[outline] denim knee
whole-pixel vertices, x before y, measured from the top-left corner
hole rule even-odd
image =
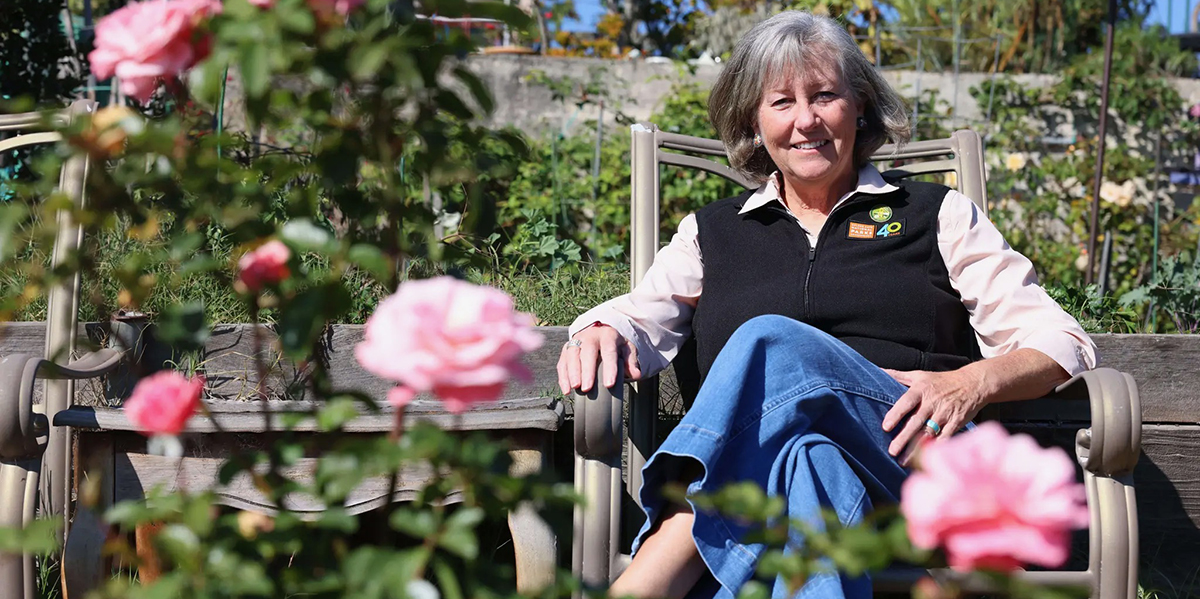
[[[808,324],[783,315],[769,314],[754,317],[748,320],[739,327],[730,338],[729,343],[755,341],[781,341],[791,343],[804,343],[811,340],[829,341],[834,339],[826,333]]]

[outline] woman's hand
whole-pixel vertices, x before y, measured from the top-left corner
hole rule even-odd
[[[908,415],[907,422],[901,431],[895,436],[888,449],[890,455],[897,456],[917,440],[918,435],[950,436],[973,418],[989,402],[983,377],[978,375],[979,371],[970,367],[946,372],[884,370],[891,376],[910,388],[896,402],[883,419],[883,430],[890,432]],[[924,427],[928,420],[932,420],[942,427],[936,433]]]
[[[557,366],[559,384],[562,393],[567,394],[573,389],[578,389],[583,393],[589,392],[594,386],[598,359],[604,363],[603,384],[607,389],[616,385],[618,360],[623,359],[627,378],[637,380],[641,377],[636,348],[613,328],[602,324],[595,324],[576,333],[570,342],[563,347]]]
[[[908,421],[889,446],[889,453],[896,457],[922,434],[947,438],[975,417],[982,408],[990,403],[1034,399],[1045,395],[1070,378],[1066,370],[1046,354],[1031,348],[1022,348],[1003,355],[972,363],[957,370],[942,372],[884,370],[891,376],[909,388],[886,414],[882,425],[884,430],[890,432],[908,415]],[[941,427],[939,431],[925,430],[925,423],[931,419]]]

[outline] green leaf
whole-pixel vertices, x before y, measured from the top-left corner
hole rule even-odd
[[[771,593],[770,588],[761,582],[752,580],[746,583],[739,592],[738,599],[770,599]]]
[[[349,54],[348,64],[352,77],[359,81],[365,81],[373,78],[386,61],[389,55],[394,49],[391,44],[379,43],[370,43],[357,49]]]
[[[386,256],[378,247],[367,244],[355,244],[349,249],[348,256],[350,262],[372,274],[379,281],[387,280],[392,269],[390,260]]]
[[[475,101],[484,113],[489,114],[493,112],[494,108],[494,101],[491,95],[490,91],[480,78],[468,69],[462,66],[457,66],[452,73],[467,87]]]
[[[472,531],[484,520],[485,514],[484,509],[477,507],[465,507],[457,510],[446,520],[446,528],[452,530],[461,529]]]
[[[0,207],[0,260],[6,261],[13,254],[15,247],[15,233],[28,215],[28,209],[22,204],[10,202]]]
[[[397,507],[389,519],[389,523],[393,529],[416,539],[425,539],[434,535],[437,529],[437,522],[435,517],[431,512],[408,507]]]
[[[328,432],[338,430],[346,423],[358,416],[357,402],[348,398],[337,398],[331,400],[317,412],[317,418],[318,428],[323,432]]]
[[[330,232],[307,219],[296,219],[288,222],[280,229],[280,237],[296,250],[328,254],[336,251],[337,247],[336,241]]]
[[[317,525],[322,528],[330,529],[348,534],[355,532],[358,528],[358,522],[357,518],[349,513],[345,508],[338,506],[332,506],[324,510],[317,521]]]
[[[432,568],[444,599],[464,599],[461,587],[458,581],[455,573],[449,564],[445,561],[440,559],[434,558]]]
[[[282,5],[274,8],[273,13],[284,28],[303,35],[309,34],[314,30],[315,24],[315,20],[312,11],[306,7],[298,9],[295,5]]]
[[[11,553],[26,553],[38,555],[48,555],[58,550],[58,532],[61,528],[61,521],[57,519],[38,519],[31,522],[22,528],[0,528],[0,551]]]
[[[248,96],[257,98],[265,94],[269,87],[270,79],[269,48],[266,44],[257,43],[248,45],[241,48],[240,65],[241,74],[245,88],[245,92]]]
[[[472,530],[460,529],[454,530],[447,530],[438,538],[439,545],[451,553],[468,560],[473,560],[478,557],[479,547],[477,537]]]

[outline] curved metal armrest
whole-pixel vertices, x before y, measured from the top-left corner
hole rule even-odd
[[[47,415],[34,411],[33,394],[37,378],[78,380],[98,377],[116,368],[126,356],[126,352],[108,348],[87,353],[63,367],[41,357],[25,354],[13,354],[0,358],[0,459],[19,459],[39,455],[46,441],[49,430]]]
[[[1141,409],[1136,381],[1129,375],[1110,368],[1100,368],[1077,375],[1058,387],[1056,393],[1070,397],[1076,397],[1085,391],[1090,404],[1091,427],[1079,430],[1076,436],[1076,458],[1086,470],[1099,476],[1116,477],[1131,473],[1138,460],[1141,447]]]
[[[590,392],[583,394],[576,391],[573,395],[575,453],[580,457],[597,459],[621,452],[622,436],[622,425],[620,404],[623,399],[624,374],[622,365],[618,364],[617,383],[610,389],[602,386],[602,365],[597,365],[596,382]]]

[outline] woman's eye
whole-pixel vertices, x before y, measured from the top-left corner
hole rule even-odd
[[[817,93],[814,97],[816,101],[827,101],[837,98],[837,93],[830,91],[823,91]]]
[[[785,97],[781,97],[772,101],[771,106],[777,107],[784,106],[790,103],[792,99]]]

